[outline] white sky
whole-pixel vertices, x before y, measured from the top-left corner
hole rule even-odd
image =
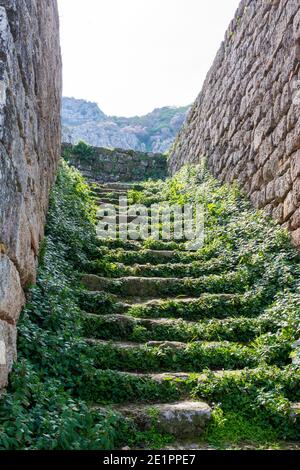
[[[238,0],[58,0],[61,22],[61,38],[64,68],[64,96],[71,96],[97,102],[102,110],[108,115],[129,116],[146,114],[155,108],[170,105],[186,105],[192,103],[200,91],[204,79],[239,3]]]

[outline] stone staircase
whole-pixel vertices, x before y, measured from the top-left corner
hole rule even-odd
[[[109,259],[125,274],[120,277],[108,277],[92,273],[83,275],[83,282],[92,299],[100,293],[109,297],[111,303],[107,307],[84,313],[83,322],[87,348],[93,360],[94,368],[92,400],[95,408],[102,408],[103,404],[97,404],[100,393],[97,389],[97,377],[109,374],[106,398],[109,405],[131,419],[143,430],[149,429],[154,424],[160,432],[174,435],[179,442],[184,439],[194,443],[202,433],[212,417],[212,405],[194,398],[190,390],[209,377],[237,376],[247,370],[247,374],[254,373],[259,363],[248,343],[263,332],[273,331],[269,321],[264,321],[251,312],[251,296],[248,291],[249,280],[236,286],[235,280],[238,275],[235,269],[235,259],[229,260],[218,257],[208,265],[197,252],[182,251],[182,243],[161,243],[160,249],[146,249],[143,241],[102,240],[102,246],[109,249]],[[135,184],[116,183],[93,186],[96,200],[100,203],[117,204],[119,196],[126,196],[128,190],[140,188]],[[112,375],[119,388],[124,391],[124,397],[115,399],[109,384]],[[242,326],[245,336],[236,342],[236,333]]]

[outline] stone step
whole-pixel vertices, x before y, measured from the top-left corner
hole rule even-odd
[[[211,444],[204,442],[196,442],[196,439],[192,440],[194,436],[190,436],[192,437],[189,439],[182,439],[180,438],[171,444],[162,448],[161,450],[168,451],[196,451],[219,450],[217,446],[215,447]],[[232,449],[229,445],[225,447],[225,448],[226,449]],[[224,446],[222,444],[222,449],[224,449]],[[249,450],[249,447],[246,448]],[[147,449],[142,449],[145,450]]]
[[[211,370],[204,372],[197,373],[195,372],[172,372],[174,371],[166,372],[150,373],[122,371],[113,371],[115,378],[117,377],[131,379],[138,379],[141,381],[153,381],[158,384],[175,382],[173,383],[181,386],[183,382],[187,382],[193,386],[196,386],[197,384],[206,380],[210,377],[219,378],[228,377],[237,377],[244,373],[250,376],[258,371],[255,368],[251,369],[247,368],[248,369],[240,369],[226,370],[222,369],[218,370]],[[294,410],[297,410],[298,404],[294,404]],[[268,370],[268,366],[266,366],[266,370]],[[148,401],[147,397],[145,401]]]
[[[233,325],[245,324],[244,333],[258,320],[264,309],[255,306],[255,292],[253,295],[254,302],[253,306],[251,293],[241,294],[202,294],[198,297],[191,297],[183,296],[160,298],[152,296],[142,296],[121,297],[119,293],[112,295],[114,300],[109,309],[104,312],[92,311],[98,316],[104,313],[111,314],[115,313],[122,314],[126,313],[126,317],[131,317],[143,319],[165,319],[180,320],[188,323],[204,320],[211,325],[217,322],[224,322],[231,321]],[[259,325],[263,332],[267,328],[271,329],[268,317],[264,319],[263,315]],[[94,296],[99,295],[99,291],[88,290],[85,294]],[[273,318],[270,322],[274,322],[274,328],[278,323]],[[100,293],[106,294],[104,290]]]
[[[189,250],[184,242],[176,241],[172,240],[168,241],[162,240],[158,240],[146,239],[143,244],[144,248],[157,251],[180,251],[184,253],[191,253],[189,252],[195,253],[195,251],[191,251]]]
[[[161,221],[162,215],[163,206],[161,207],[150,207],[146,206],[142,203],[138,203],[132,202],[126,197],[127,193],[121,192],[118,193],[114,192],[107,193],[100,191],[102,192],[93,192],[95,199],[106,198],[110,200],[115,199],[119,200],[120,198],[127,199],[127,205],[125,205],[128,211],[142,211],[149,216],[156,216],[156,217],[160,216],[159,220]],[[182,225],[183,221],[180,219],[176,221],[171,213],[170,220],[170,224],[175,224],[175,225],[180,223]],[[186,219],[185,217],[184,221],[186,225],[190,223],[194,222],[194,219]]]
[[[166,310],[166,318],[175,320],[184,317],[182,312],[182,317],[174,315],[166,308],[169,302],[173,303],[178,301],[178,304],[182,307],[181,311],[183,312],[186,307],[192,303],[200,301],[198,297],[179,297],[175,300],[170,298],[156,298],[152,296],[139,297],[135,296],[129,297],[123,297],[115,295],[116,299],[116,305],[118,305],[118,312],[122,314],[126,313],[128,317],[139,318],[139,311],[141,314],[140,319],[160,319],[164,317],[163,310]],[[192,319],[188,320],[192,322]]]
[[[232,293],[236,290],[236,281],[238,277],[237,273],[233,272],[222,276],[215,275],[205,276],[197,279],[191,278],[182,279],[170,277],[171,278],[147,277],[125,277],[113,279],[98,276],[91,274],[86,274],[81,278],[84,285],[88,290],[97,291],[107,291],[125,297],[131,297],[135,296],[148,297],[154,296],[166,297],[172,295],[197,296],[205,292],[212,293],[219,293],[223,292]],[[240,282],[239,289],[242,290],[242,285]]]
[[[300,402],[296,402],[292,404],[292,418],[298,422],[299,422],[300,425]]]
[[[236,343],[224,342],[197,342],[185,343],[172,341],[153,341],[143,344],[121,341],[112,342],[108,341],[91,339],[86,339],[86,352],[93,360],[95,368],[104,369],[119,370],[135,372],[166,372],[171,369],[179,372],[184,371],[199,373],[208,368],[213,370],[224,369],[240,369],[246,367],[255,367],[258,362],[253,349]]]
[[[188,263],[201,260],[201,255],[196,252],[189,252],[166,250],[144,250],[137,252],[128,251],[124,250],[119,250],[119,251],[109,254],[106,257],[107,261],[118,262],[128,265],[150,263],[154,265],[166,263],[176,263],[180,262],[181,264]]]
[[[140,373],[126,373],[131,374],[141,378],[150,379],[156,382],[161,383],[165,381],[187,381],[194,380],[194,384],[208,379],[208,375],[215,377],[235,377],[241,375],[246,370],[240,369],[235,370],[213,370],[208,373],[202,373],[180,372],[151,373],[146,374]],[[250,374],[252,373],[257,369],[247,369],[247,373]]]
[[[117,206],[106,201],[99,204],[97,213],[96,217],[99,222],[105,222],[105,224],[115,224],[118,228],[121,224],[125,225],[129,224],[134,221],[135,223],[134,229],[141,227],[144,227],[144,231],[146,234],[145,239],[150,237],[150,228],[153,233],[153,228],[155,228],[160,239],[164,238],[163,237],[163,231],[161,226],[157,225],[152,225],[151,218],[129,213],[119,214]],[[188,240],[184,236],[176,240],[173,232],[171,229],[170,235],[168,235],[169,240],[177,243],[182,243]],[[139,227],[135,227],[138,223]]]
[[[98,201],[99,206],[98,211],[104,210],[105,212],[106,218],[108,222],[113,222],[113,218],[115,215],[119,218],[121,216],[126,217],[124,216],[131,217],[133,221],[135,219],[139,217],[139,220],[141,220],[146,223],[151,221],[150,217],[146,216],[142,216],[138,214],[132,213],[129,211],[127,211],[120,213],[118,209],[119,209],[119,202],[117,199],[116,203],[112,203],[108,200],[103,201]],[[113,209],[116,211],[112,214],[114,215],[108,213],[108,209],[110,209],[109,210]],[[101,208],[101,204],[105,204],[103,208],[102,206]],[[110,207],[109,208],[104,207],[108,205]]]
[[[234,451],[240,451],[269,450],[273,450],[279,451],[283,450],[300,451],[300,442],[286,441],[277,441],[274,449],[274,445],[266,443],[265,444],[249,441],[245,442],[229,442],[225,444],[222,444],[222,450]],[[200,443],[190,439],[183,439],[183,440],[179,438],[178,440],[167,446],[159,450],[176,451],[189,451],[194,450],[199,451],[216,450],[220,450],[220,448],[217,444],[215,445],[201,440]]]
[[[97,234],[99,239],[125,239],[139,241],[142,243],[142,246],[146,246],[150,237],[150,226],[143,223],[143,228],[141,225],[137,226],[137,224],[131,222],[136,222],[136,216],[128,216],[126,221],[124,220],[120,220],[118,216],[112,217],[111,216],[109,220],[100,215],[96,216],[97,221]],[[174,249],[176,249],[176,245],[179,245],[177,239],[176,241],[172,234],[169,239],[172,240],[174,244]],[[188,240],[184,239],[181,239],[181,243],[184,243]],[[161,238],[162,233],[159,232]],[[122,233],[122,236],[118,235]]]
[[[150,250],[154,252],[161,251],[173,251],[184,254],[183,256],[191,254],[197,256],[197,251],[190,251],[185,249],[185,244],[181,243],[158,241],[160,242],[155,242],[148,240],[141,243],[137,241],[128,239],[124,240],[111,238],[112,239],[99,239],[99,248],[104,247],[115,250],[117,249],[121,249],[125,251],[139,251]]]
[[[130,214],[128,215],[143,216],[146,220],[146,218],[153,219],[156,226],[158,225],[162,225],[162,220],[160,211],[155,210],[148,208],[141,204],[132,204],[127,201],[127,205],[123,203],[123,212]],[[123,196],[113,193],[109,194],[100,194],[94,195],[94,199],[97,204],[105,203],[114,205],[115,210],[119,213],[120,200],[125,198]],[[174,231],[174,227],[179,228],[183,228],[183,224],[182,220],[174,221],[172,218],[170,221],[170,229]],[[187,224],[195,220],[185,220],[184,223]]]
[[[158,295],[160,294],[158,287],[158,284],[162,281],[165,285],[172,286],[176,281],[172,278],[166,279],[152,278],[127,277],[115,279],[109,279],[104,277],[100,277],[95,275],[83,275],[82,281],[86,288],[93,291],[108,291],[113,293],[117,293],[121,296],[127,297],[138,296],[146,297]]]
[[[147,297],[148,296],[142,296],[122,297],[116,295],[116,298],[119,303],[123,303],[130,307],[136,307],[141,306],[145,307],[150,306],[158,306],[165,305],[166,302],[178,301],[180,304],[185,306],[190,304],[190,303],[199,301],[199,297],[187,297],[183,296],[170,298],[164,298],[151,296]],[[152,318],[150,317],[141,317],[144,318]],[[160,317],[152,317],[155,318],[162,318]],[[168,318],[174,318],[170,317]]]
[[[120,224],[120,222],[123,223],[123,220],[120,221],[120,217],[117,211],[115,216],[105,216],[101,214],[100,216],[99,213],[96,217],[99,222],[102,222],[106,224],[116,224],[116,227],[119,228]],[[129,224],[134,221],[136,220],[137,216],[133,215],[127,215],[125,224]]]
[[[167,318],[154,319],[148,318],[136,318],[129,315],[119,314],[111,314],[101,315],[85,313],[82,318],[84,335],[89,338],[119,340],[127,339],[140,342],[153,340],[160,341],[180,341],[184,342],[195,341],[229,341],[233,342],[246,343],[255,339],[256,337],[269,332],[275,333],[279,329],[275,322],[272,329],[270,327],[270,321],[261,319],[231,318],[224,320],[215,319],[211,320],[203,320],[198,322],[186,321],[179,319],[176,320]]]
[[[148,318],[173,318],[198,321],[201,319],[224,319],[228,317],[233,317],[240,318],[245,316],[252,317],[257,317],[261,311],[247,308],[247,300],[251,301],[250,294],[246,299],[242,294],[204,293],[197,297],[179,296],[171,298],[168,295],[167,298],[152,298],[144,299],[141,297],[126,298],[123,304],[124,311],[135,317]],[[122,298],[118,297],[120,307],[122,304]]]
[[[143,229],[141,226],[137,226],[135,222],[135,217],[128,216],[127,221],[119,220],[117,216],[108,221],[101,216],[97,217],[97,235],[99,240],[104,239],[115,239],[141,241],[141,247],[146,247],[150,238],[149,228],[143,224]],[[174,245],[178,243],[172,235],[169,240],[173,240]],[[187,241],[185,238],[180,241],[183,243]]]
[[[92,192],[93,192],[97,195],[119,195],[123,196],[122,195],[126,196],[127,194],[127,190],[121,190],[112,188],[108,188],[99,187],[95,188],[92,188]]]
[[[101,190],[104,189],[104,190],[108,189],[121,190],[125,190],[127,191],[133,189],[140,190],[138,189],[143,189],[143,187],[137,183],[123,182],[111,182],[109,183],[104,183],[98,186]]]
[[[98,238],[99,247],[105,247],[109,249],[109,250],[113,250],[122,249],[130,251],[138,251],[143,249],[143,244],[138,241],[132,240],[112,239],[113,238],[109,239]]]
[[[103,197],[105,199],[111,200],[114,199],[118,201],[119,201],[120,198],[126,198],[126,192],[117,192],[119,193],[113,192],[108,192],[110,193],[102,192],[98,192],[96,193],[94,192],[93,196],[97,204],[97,201],[102,201]]]
[[[147,253],[151,259],[151,257],[152,257],[156,259],[165,259],[170,260],[175,257],[175,255],[174,251],[170,250],[148,250]],[[188,257],[188,254],[187,255]]]
[[[152,214],[150,212],[146,213],[138,208],[135,208],[132,206],[123,207],[121,211],[120,210],[122,202],[121,198],[109,197],[105,197],[101,198],[95,198],[95,203],[99,206],[97,210],[104,210],[106,214],[108,222],[112,216],[108,211],[112,209],[115,211],[113,215],[122,216],[133,217],[134,219],[138,218],[139,222],[147,223],[152,226],[158,230],[159,229],[162,233],[163,227],[162,221]],[[174,225],[172,221],[170,224],[170,234],[178,233],[178,240],[181,240],[185,238],[182,232],[183,225],[181,221],[180,221]]]
[[[103,204],[107,204],[115,206],[117,208],[118,208],[120,200],[120,198],[118,197],[113,197],[107,196],[99,197],[99,195],[96,199],[96,204],[100,205],[101,206]]]
[[[82,399],[86,399],[91,403],[112,403],[116,404],[143,403],[156,403],[162,401],[179,400],[188,396],[192,386],[197,386],[197,381],[194,374],[190,377],[189,381],[180,381],[178,378],[177,381],[167,380],[163,381],[153,380],[149,375],[106,369],[98,369],[94,368],[87,375],[78,389],[78,394]]]
[[[195,395],[197,387],[208,380],[220,380],[222,388],[222,381],[224,377],[229,380],[237,378],[243,374],[245,381],[257,375],[257,370],[252,368],[231,370],[233,369],[223,370],[219,369],[196,373],[194,372],[147,372],[125,371],[95,368],[92,373],[88,374],[78,391],[79,396],[84,399],[88,399],[91,402],[100,404],[109,402],[114,404],[147,403],[156,403],[162,401],[172,401],[184,399],[188,399]],[[274,373],[274,369],[265,365],[264,372],[272,377]],[[258,371],[258,383],[261,379],[261,371]],[[197,398],[203,399],[201,396]]]
[[[196,438],[202,434],[212,417],[212,409],[207,403],[196,401],[182,401],[182,402],[145,405],[131,405],[118,407],[115,409],[126,417],[134,421],[138,428],[144,431],[150,430],[154,426],[157,431],[182,438]]]
[[[145,277],[160,277],[165,278],[174,277],[182,279],[183,278],[195,278],[210,274],[219,274],[234,268],[233,264],[229,261],[217,258],[212,260],[209,262],[194,261],[190,263],[168,263],[155,265],[147,264],[136,264],[129,266],[121,263],[117,265],[122,272],[122,276]]]
[[[147,331],[149,337],[151,334],[151,339],[161,340],[153,336],[156,336],[156,330],[160,331],[165,329],[165,338],[160,339],[163,340],[171,340],[172,330],[176,330],[176,325],[183,328],[183,325],[181,321],[166,319],[149,319],[135,318],[128,315],[120,314],[97,315],[97,314],[84,313],[82,316],[83,330],[84,334],[87,338],[116,340],[130,338],[134,338],[136,327],[141,326]],[[194,338],[195,332],[193,328],[197,323],[185,322],[185,325],[192,329],[190,335],[186,335],[187,340],[193,340]]]
[[[230,346],[232,343],[227,341],[221,342],[216,341],[212,342],[204,341],[181,342],[177,341],[156,341],[152,340],[145,343],[139,343],[132,341],[119,341],[101,340],[89,338],[85,338],[86,342],[90,345],[110,346],[116,349],[144,349],[145,347],[151,349],[151,348],[170,349],[175,350],[173,351],[187,349],[188,347],[197,345],[209,349],[216,349]],[[246,347],[239,345],[234,345],[241,348],[246,349]]]

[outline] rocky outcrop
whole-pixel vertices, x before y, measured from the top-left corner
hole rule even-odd
[[[16,355],[16,325],[24,300],[24,288],[35,280],[37,256],[43,233],[49,193],[54,177],[60,153],[61,60],[59,41],[59,23],[56,0],[0,0],[0,204],[0,374],[0,388],[6,385],[8,372]]]
[[[106,116],[99,108],[97,104],[72,98],[63,98],[62,107],[63,142],[76,144],[80,141],[84,141],[90,145],[97,147],[115,148],[132,149],[136,151],[162,153],[166,152],[172,144],[177,133],[185,120],[188,109],[188,106],[180,108],[172,107],[167,107],[156,109],[152,112],[144,116],[128,118]]]
[[[208,74],[202,90],[190,112],[186,124],[180,132],[169,162],[170,170],[172,174],[185,163],[197,163],[203,156],[207,157],[209,166],[219,179],[230,182],[237,179],[248,194],[256,207],[266,209],[275,219],[289,228],[296,246],[300,246],[300,119],[299,115],[300,95],[300,5],[298,0],[242,0],[234,19],[231,23],[212,67]]]

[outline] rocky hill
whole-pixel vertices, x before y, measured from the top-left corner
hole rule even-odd
[[[62,109],[63,142],[76,144],[82,140],[91,145],[97,147],[132,149],[139,151],[158,152],[164,153],[168,150],[172,144],[177,133],[184,123],[189,107],[165,107],[157,109],[147,115],[127,118],[125,117],[113,117],[107,116],[101,111],[96,103],[89,102],[72,98],[63,98]]]

